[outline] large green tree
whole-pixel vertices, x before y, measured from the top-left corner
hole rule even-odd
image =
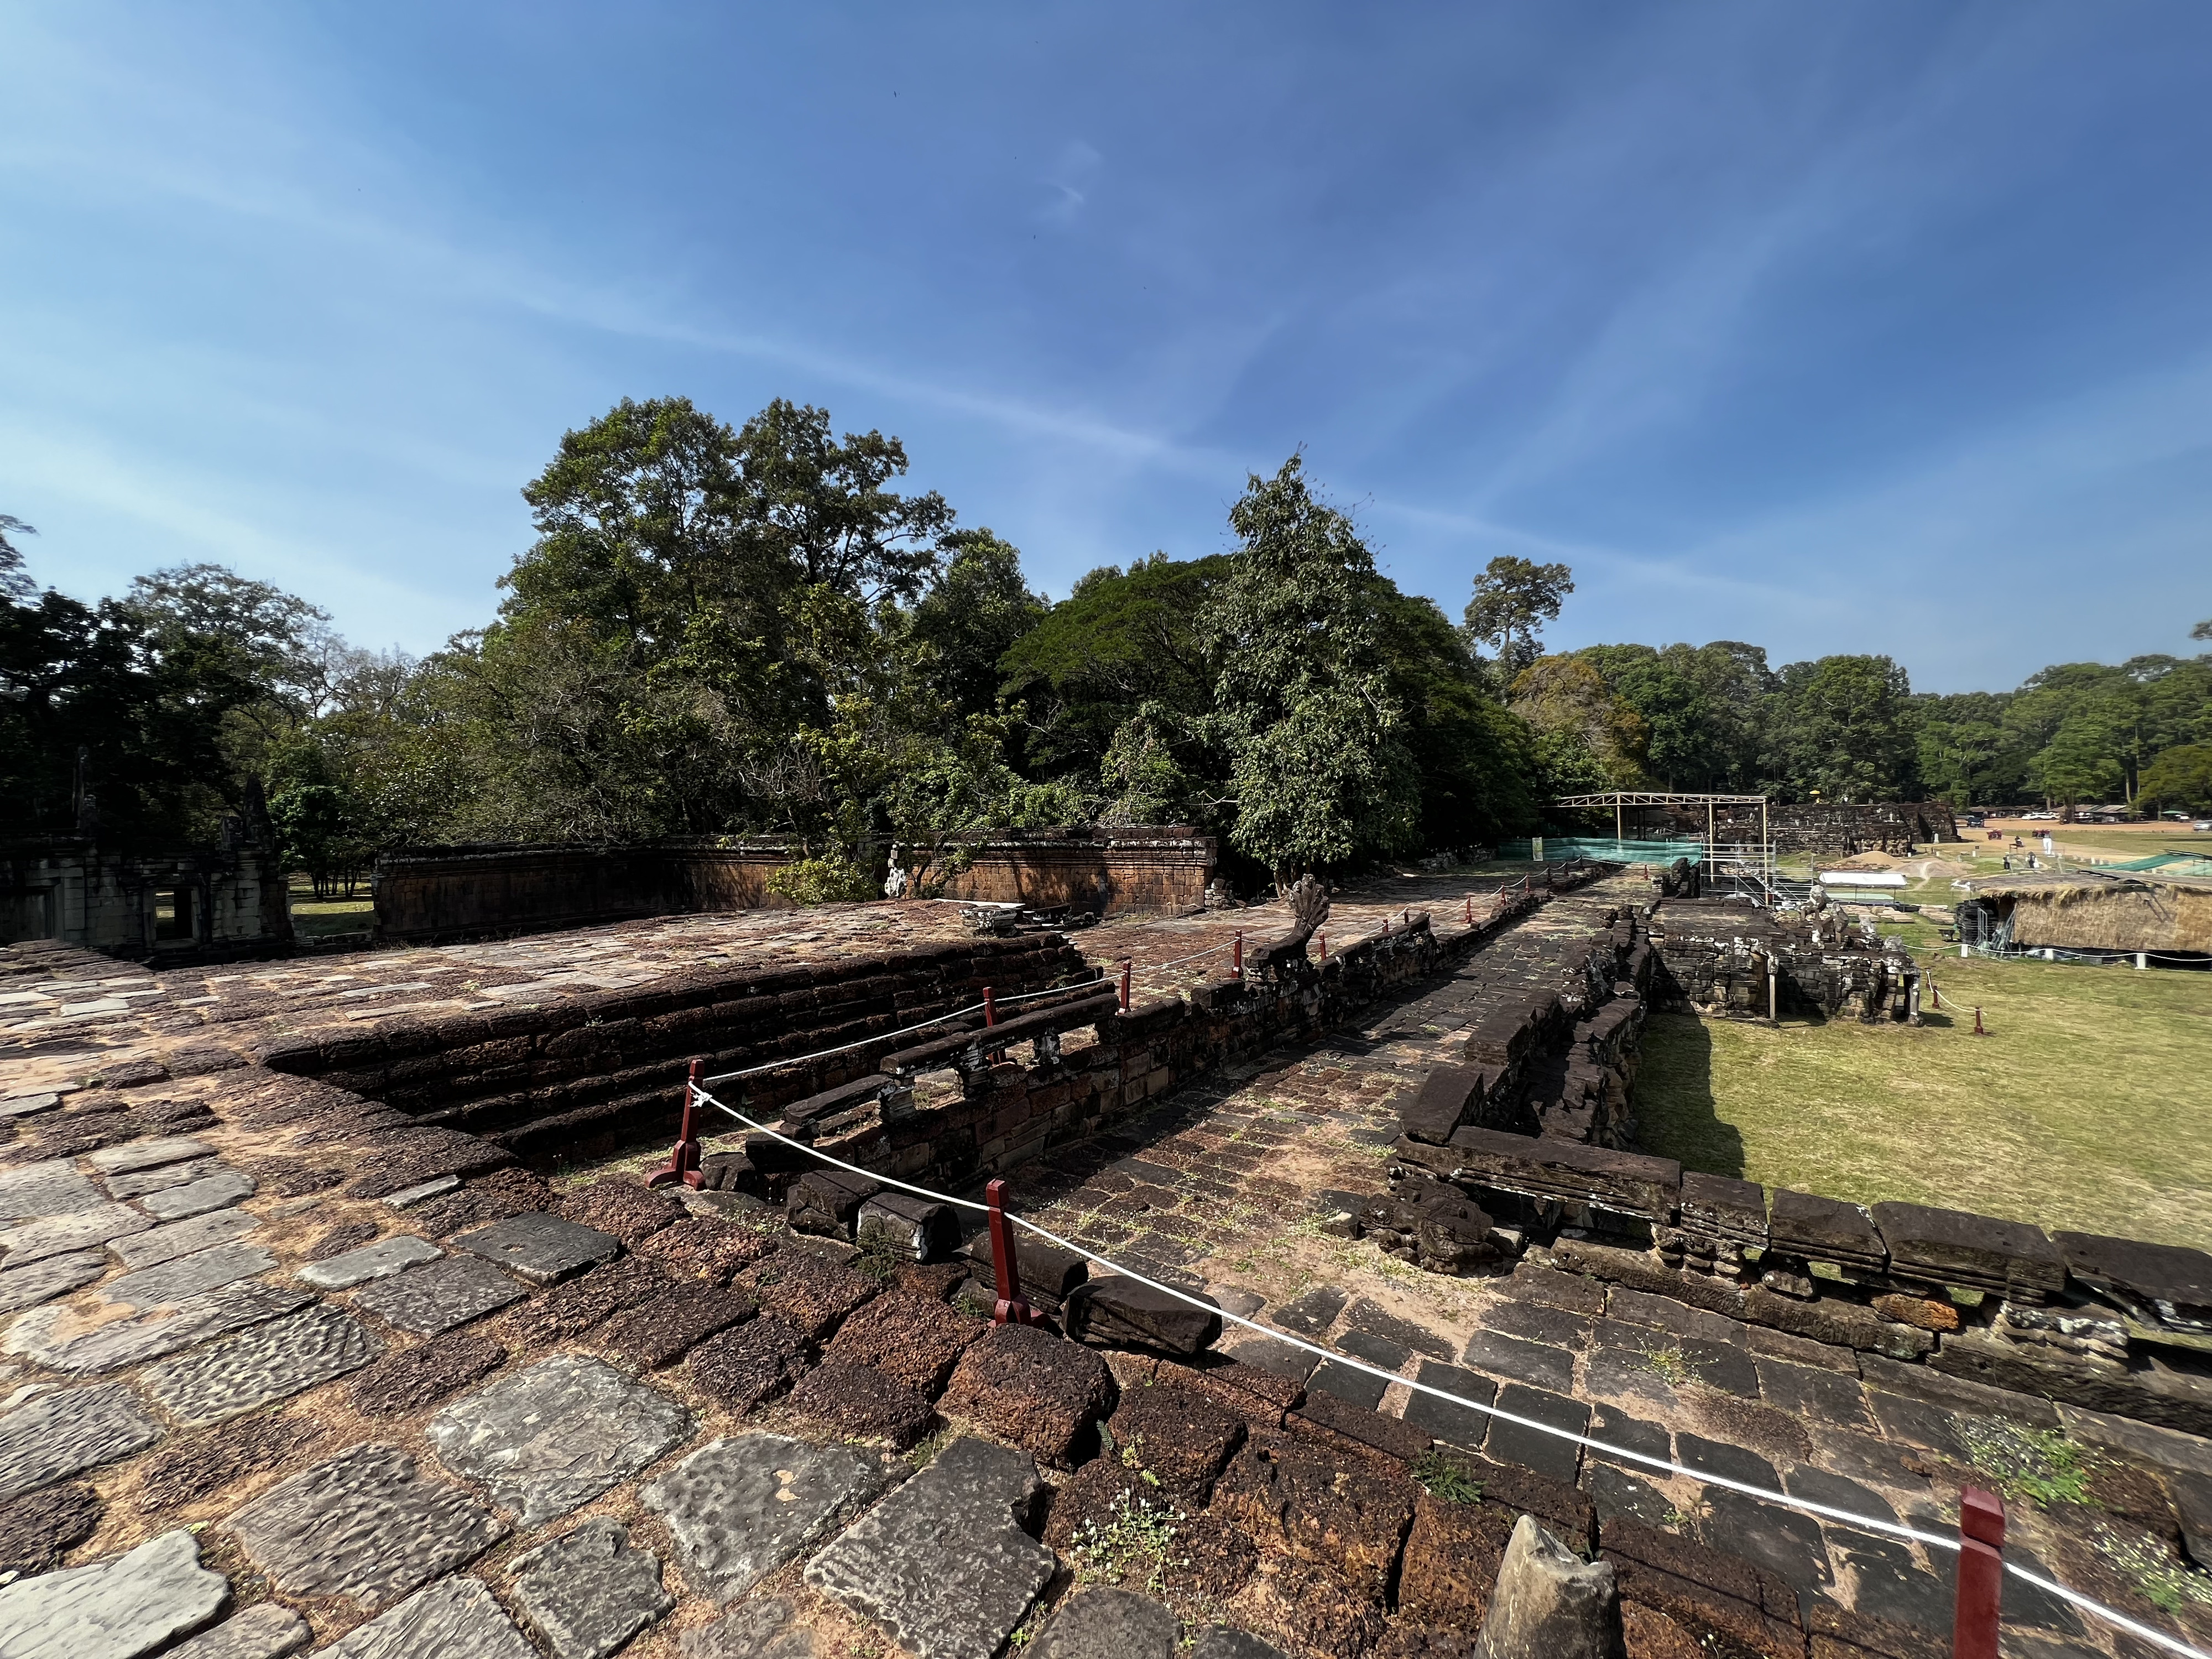
[[[1800,799],[1815,796],[1830,802],[1916,799],[1918,793],[1917,757],[1906,672],[1886,655],[1836,655],[1784,666],[1774,696],[1770,732],[1774,773],[1790,793]]]
[[[1539,563],[1511,555],[1493,557],[1473,583],[1473,592],[1464,613],[1463,625],[1470,639],[1491,645],[1498,663],[1501,678],[1509,681],[1542,654],[1539,637],[1545,623],[1559,617],[1565,597],[1575,591],[1570,567],[1564,563]]]
[[[1220,665],[1215,691],[1216,714],[1231,760],[1234,844],[1285,878],[1304,871],[1412,847],[1418,830],[1419,779],[1400,732],[1405,713],[1391,688],[1376,608],[1373,558],[1345,514],[1315,498],[1304,478],[1302,457],[1293,456],[1271,479],[1252,475],[1230,518],[1241,544],[1202,618]]]

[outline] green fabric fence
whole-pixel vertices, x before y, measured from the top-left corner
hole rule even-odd
[[[1620,863],[1648,863],[1670,865],[1680,859],[1693,864],[1704,862],[1707,852],[1702,841],[1629,841],[1595,838],[1542,836],[1540,854],[1545,861],[1559,861],[1576,858]],[[1496,851],[1499,859],[1527,860],[1535,857],[1530,840],[1500,842]]]

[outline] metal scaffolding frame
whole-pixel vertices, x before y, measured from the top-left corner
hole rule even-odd
[[[1554,809],[1613,810],[1616,823],[1616,841],[1625,841],[1626,811],[1644,806],[1704,807],[1707,822],[1705,837],[1706,882],[1711,884],[1726,884],[1770,905],[1783,896],[1778,881],[1771,832],[1769,798],[1762,794],[1729,794],[1626,789],[1561,797],[1548,804]],[[1720,843],[1716,831],[1718,808],[1755,805],[1760,809],[1759,842]]]

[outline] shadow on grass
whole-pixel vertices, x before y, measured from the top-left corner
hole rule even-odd
[[[1691,1015],[1662,1014],[1650,1018],[1644,1035],[1635,1093],[1640,1150],[1675,1159],[1689,1170],[1741,1178],[1745,1170],[1745,1147],[1738,1128],[1719,1119],[1712,1088],[1712,1042],[1702,1020]]]

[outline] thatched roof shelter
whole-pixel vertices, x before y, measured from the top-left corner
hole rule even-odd
[[[2117,951],[2212,952],[2212,879],[2139,872],[2123,875],[2088,871],[2042,871],[1990,878],[1963,884],[1972,896],[1959,907],[1962,936],[2017,948]]]

